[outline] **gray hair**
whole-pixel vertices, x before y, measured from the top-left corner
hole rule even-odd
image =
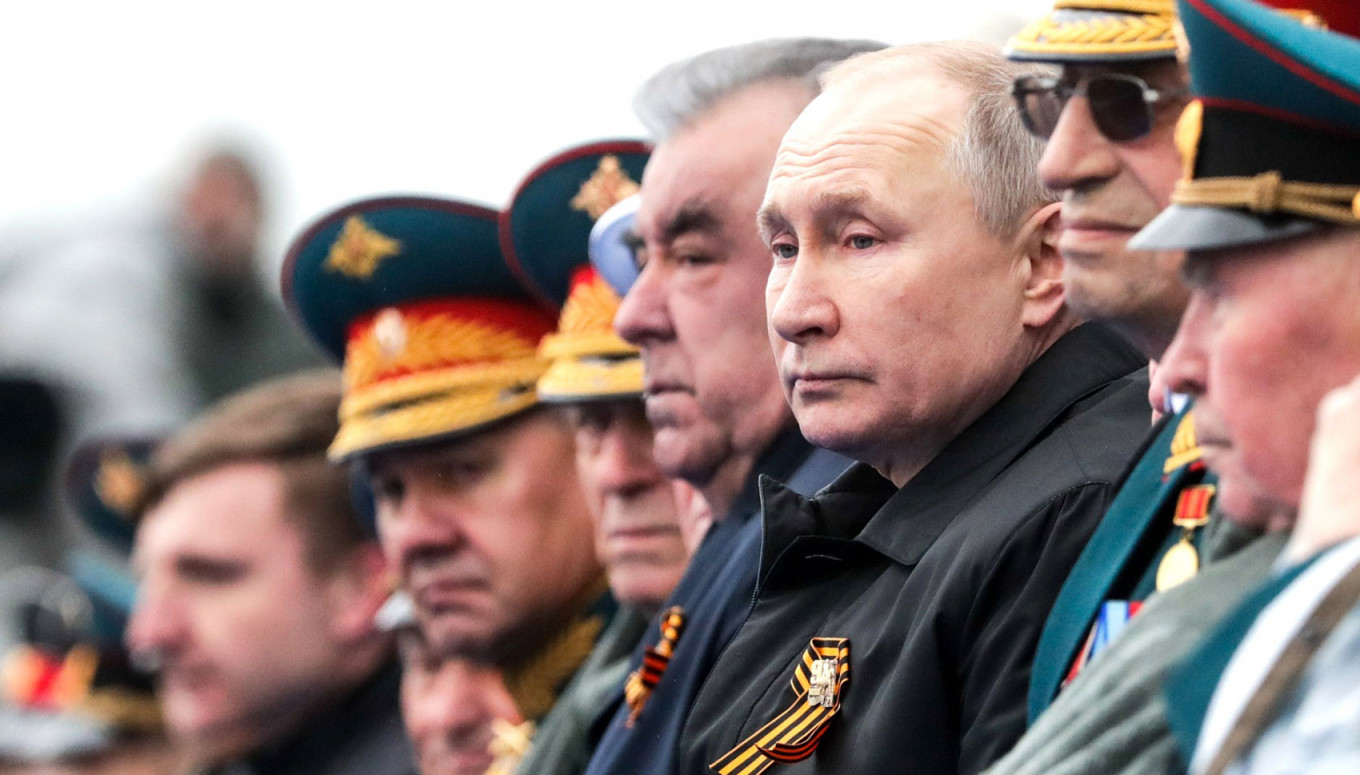
[[[1044,145],[1023,127],[1009,91],[1015,79],[1024,75],[1056,75],[1056,69],[1046,65],[1012,62],[1004,58],[996,45],[972,41],[951,41],[903,45],[859,58],[832,69],[823,76],[823,88],[859,78],[898,79],[920,73],[909,66],[914,62],[927,64],[966,91],[970,99],[962,127],[948,150],[945,166],[970,187],[978,220],[993,234],[1001,238],[1012,236],[1032,211],[1059,198],[1044,186],[1036,172]]]
[[[639,89],[633,100],[634,112],[655,141],[662,141],[702,116],[726,98],[746,88],[769,81],[787,81],[806,84],[810,99],[819,92],[819,75],[833,65],[858,54],[885,49],[887,44],[863,40],[843,40],[820,38],[763,40],[709,51],[667,66],[648,79]]]

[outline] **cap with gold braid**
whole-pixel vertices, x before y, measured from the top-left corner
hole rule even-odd
[[[501,234],[508,259],[547,300],[564,305],[557,331],[543,338],[538,353],[553,364],[537,384],[540,401],[571,402],[640,396],[644,375],[638,350],[617,336],[611,326],[620,301],[618,295],[589,264],[588,247],[593,227],[601,216],[624,199],[635,194],[650,151],[648,144],[635,141],[602,141],[573,147],[545,161],[524,179],[501,219]]]
[[[1329,223],[1360,227],[1360,50],[1360,10],[1353,3],[1281,1],[1279,11],[1247,0],[1182,0],[1180,12],[1191,54],[1189,66],[1195,100],[1185,112],[1176,132],[1186,171],[1172,195],[1172,205],[1129,242],[1137,249],[1212,249],[1271,241],[1311,233]]]
[[[1050,13],[1021,30],[1006,43],[1005,55],[1012,60],[1060,63],[1095,63],[1170,58],[1176,55],[1174,0],[1056,0]]]
[[[548,364],[536,354],[538,340],[552,329],[554,315],[509,266],[500,249],[497,212],[481,206],[439,198],[389,197],[360,201],[325,215],[293,241],[283,271],[284,297],[304,328],[344,366],[345,393],[340,410],[341,427],[329,455],[336,460],[387,448],[437,440],[467,433],[536,405],[535,383]]]

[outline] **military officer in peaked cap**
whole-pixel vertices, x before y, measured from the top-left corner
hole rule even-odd
[[[689,558],[681,536],[675,493],[651,455],[652,431],[641,406],[643,371],[637,349],[621,340],[611,328],[619,297],[588,263],[588,247],[593,228],[608,209],[635,192],[651,146],[635,141],[599,141],[570,148],[543,162],[524,179],[501,217],[501,239],[506,256],[536,290],[562,308],[557,330],[543,337],[538,353],[551,364],[536,385],[541,402],[563,407],[576,436],[576,464],[594,523],[595,548],[621,609],[537,733],[518,772],[568,775],[584,771],[593,747],[590,733],[597,720],[613,710],[631,655],[651,617],[669,595]]]
[[[1030,686],[1029,713],[1033,722],[1087,663],[1115,641],[1136,612],[1140,616],[1126,639],[1029,731],[1016,748],[993,772],[1042,772],[1054,767],[1084,767],[1089,771],[1136,770],[1171,752],[1159,696],[1160,682],[1166,667],[1190,645],[1185,633],[1206,630],[1267,570],[1283,542],[1227,520],[1211,508],[1215,484],[1195,445],[1193,410],[1158,421],[1138,462],[1125,477],[1120,492],[1063,587],[1041,637]],[[1186,72],[1177,55],[1174,3],[1170,0],[1061,1],[1052,12],[1019,32],[1007,46],[1011,59],[1058,63],[1059,75],[1017,79],[1013,92],[1025,126],[1048,142],[1038,168],[1046,184],[1064,194],[1063,230],[1064,280],[1069,301],[1080,313],[1111,325],[1156,362],[1169,343],[1189,295],[1179,276],[1181,251],[1130,251],[1126,240],[1167,204],[1181,165],[1173,137],[1175,123],[1189,98]],[[1211,561],[1218,565],[1213,572],[1167,596]],[[1159,412],[1173,412],[1172,402],[1157,388],[1152,397]],[[1160,593],[1150,616],[1138,612],[1153,592]],[[1137,729],[1140,734],[1114,734],[1112,728]]]
[[[1266,529],[1288,530],[1300,504],[1319,404],[1327,392],[1351,382],[1360,369],[1360,263],[1360,157],[1354,152],[1360,137],[1360,21],[1350,3],[1280,2],[1281,10],[1242,0],[1189,0],[1178,5],[1189,51],[1194,103],[1177,129],[1185,166],[1168,209],[1134,238],[1135,248],[1188,250],[1185,273],[1192,292],[1189,307],[1163,364],[1172,388],[1194,395],[1206,460],[1218,473],[1222,506],[1235,514],[1262,500],[1276,507]],[[1248,596],[1170,676],[1165,687],[1172,726],[1192,772],[1351,771],[1357,760],[1354,716],[1336,710],[1355,707],[1354,676],[1355,606],[1360,597],[1360,574],[1353,545],[1282,573]]]
[[[384,551],[413,603],[416,621],[432,654],[496,665],[525,720],[541,721],[591,651],[616,610],[594,551],[589,514],[575,471],[573,433],[561,411],[540,405],[535,385],[549,364],[537,352],[539,340],[554,328],[556,307],[502,252],[500,234],[503,222],[498,211],[462,202],[424,197],[392,197],[363,200],[325,215],[294,241],[284,268],[285,297],[305,329],[344,366],[345,393],[340,410],[341,427],[330,450],[333,461],[356,461],[375,493],[377,529]]]

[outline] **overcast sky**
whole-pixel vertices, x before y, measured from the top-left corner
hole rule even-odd
[[[660,3],[589,0],[582,2],[489,2],[241,0],[85,0],[8,3],[0,27],[0,224],[165,186],[197,140],[219,135],[243,138],[260,148],[273,167],[274,214],[269,237],[271,252],[316,213],[352,198],[399,191],[454,195],[499,206],[534,163],[566,145],[598,137],[638,135],[641,131],[628,109],[632,92],[647,75],[668,62],[706,49],[764,37],[814,35],[873,38],[892,43],[968,36],[997,38],[1051,6],[1051,0],[954,0],[947,2],[808,0]]]

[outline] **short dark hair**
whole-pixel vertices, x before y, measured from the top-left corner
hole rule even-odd
[[[367,539],[353,508],[348,469],[328,462],[325,452],[338,431],[338,409],[342,393],[341,375],[335,370],[314,370],[266,382],[222,400],[158,446],[152,458],[147,491],[138,514],[144,514],[180,482],[228,465],[255,462],[275,465],[284,476],[284,515],[300,530],[307,548],[309,562],[318,573],[334,570],[340,560]]]

